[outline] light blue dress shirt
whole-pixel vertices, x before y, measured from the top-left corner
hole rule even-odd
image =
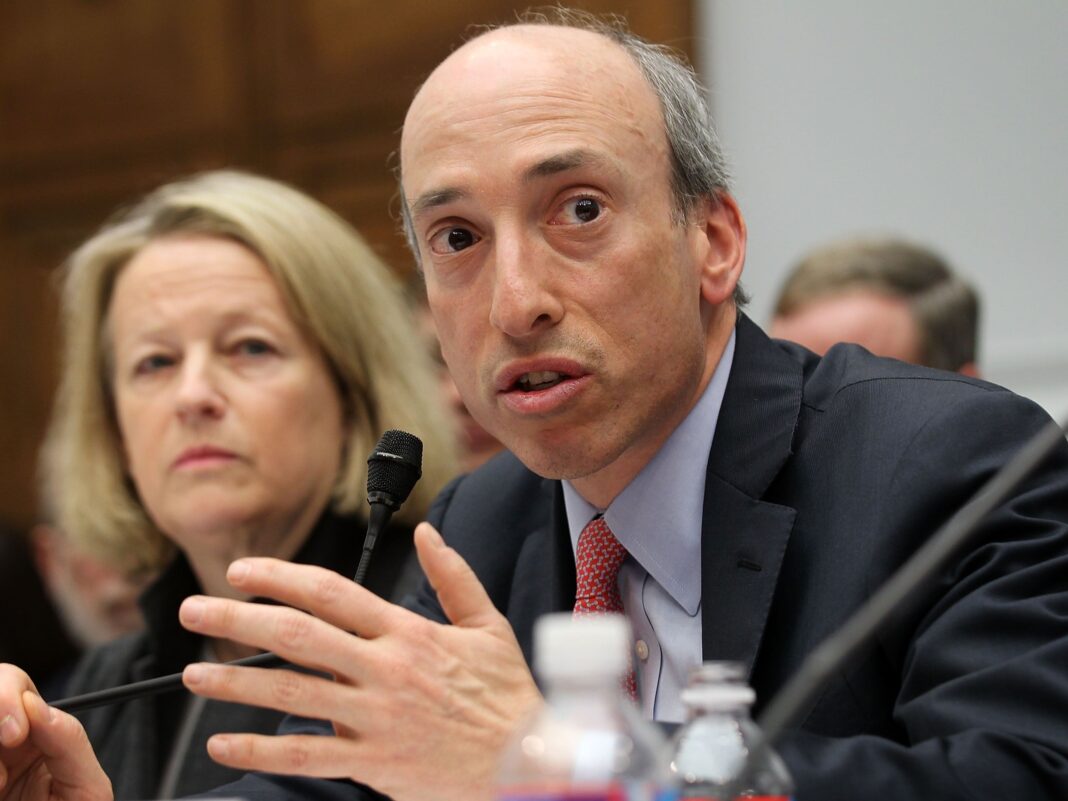
[[[610,528],[629,554],[620,570],[619,581],[622,600],[635,637],[634,661],[645,716],[659,721],[682,722],[686,716],[680,697],[691,670],[702,662],[701,587],[701,547],[704,489],[708,458],[734,354],[735,338],[733,332],[709,383],[698,402],[649,463],[604,511],[591,506],[568,481],[563,482],[565,505],[573,549],[586,523],[602,511]]]

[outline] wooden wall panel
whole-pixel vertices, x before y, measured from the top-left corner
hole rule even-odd
[[[357,0],[1,0],[0,5],[0,489],[0,517],[26,526],[34,517],[34,461],[56,378],[56,306],[51,277],[64,256],[118,207],[162,182],[197,170],[232,165],[287,180],[324,201],[356,225],[379,253],[401,273],[410,269],[410,260],[398,232],[392,155],[410,96],[436,63],[461,41],[470,24],[508,21],[523,4],[493,0],[399,0],[379,3]],[[575,4],[594,11],[625,12],[637,32],[688,51],[692,17],[689,0],[591,1]]]
[[[0,125],[5,156],[47,158],[57,150],[112,150],[119,146],[139,149],[156,142],[223,131],[233,120],[232,109],[240,103],[243,95],[241,49],[229,34],[234,3],[215,0],[186,0],[180,3],[65,0],[4,0],[4,48],[0,53],[0,72],[6,76],[0,96],[5,122]]]
[[[28,238],[20,241],[6,240],[0,250],[0,332],[0,363],[4,376],[0,383],[0,406],[3,416],[0,426],[0,481],[3,519],[19,521],[32,512],[34,500],[33,483],[37,449],[51,402],[57,343],[56,307],[53,301],[53,272],[45,266],[56,256],[56,250],[46,242]]]

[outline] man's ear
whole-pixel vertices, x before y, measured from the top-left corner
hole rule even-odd
[[[734,198],[728,194],[722,192],[717,198],[703,198],[694,208],[690,216],[691,235],[695,246],[703,300],[717,307],[731,298],[740,279],[744,264],[747,236],[746,224]]]

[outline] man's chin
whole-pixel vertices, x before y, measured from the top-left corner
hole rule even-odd
[[[527,441],[509,449],[533,472],[546,479],[575,481],[594,475],[603,469],[611,460],[590,451],[586,443],[563,443],[530,445]]]

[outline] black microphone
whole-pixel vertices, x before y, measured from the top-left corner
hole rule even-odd
[[[407,498],[421,474],[422,443],[416,436],[398,430],[388,430],[382,436],[368,460],[367,499],[371,510],[361,558],[354,581],[362,585],[375,541],[391,516]],[[72,712],[172,691],[183,688],[180,672],[67,698],[49,704],[54,708]],[[231,666],[272,668],[287,664],[286,660],[270,651],[225,663]]]
[[[361,558],[353,581],[362,585],[378,537],[393,514],[407,498],[421,475],[422,443],[419,438],[407,432],[391,429],[384,433],[368,459],[367,496],[370,512]]]
[[[757,721],[759,733],[742,769],[723,794],[723,798],[734,798],[744,791],[753,767],[764,761],[770,748],[805,705],[845,663],[873,638],[892,617],[907,607],[909,601],[919,596],[918,590],[971,536],[990,512],[1004,501],[1020,482],[1042,463],[1057,444],[1063,444],[1068,425],[1067,416],[1061,424],[1051,421],[1035,435],[962,507],[837,630],[826,638],[807,656],[799,669],[771,700]]]

